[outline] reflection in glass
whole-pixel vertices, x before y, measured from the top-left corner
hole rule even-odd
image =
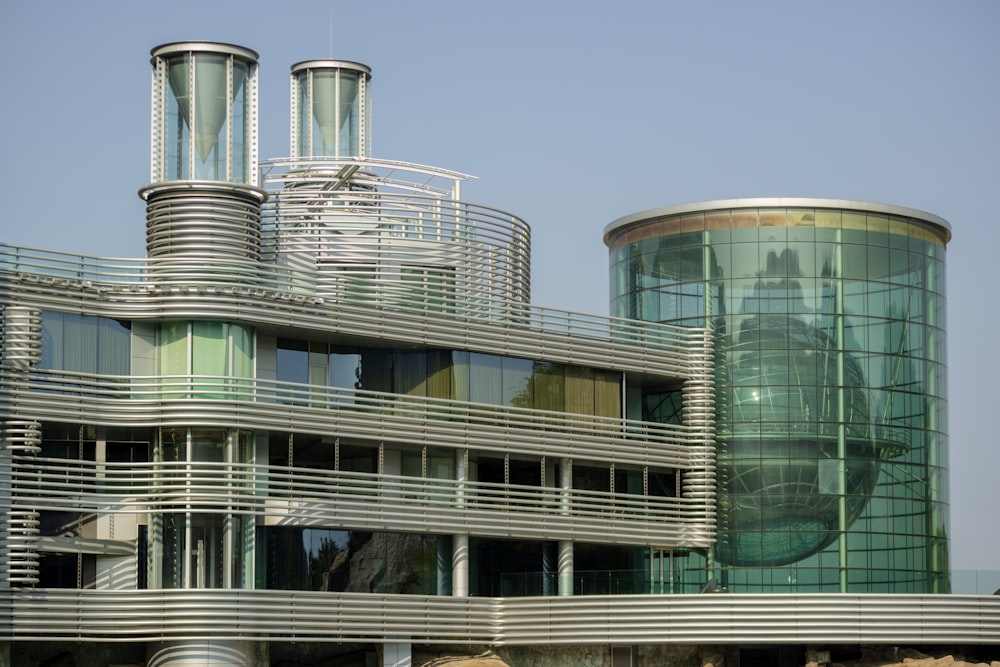
[[[946,233],[921,221],[857,210],[791,208],[761,210],[750,208],[707,212],[704,226],[695,215],[675,215],[622,227],[610,236],[613,314],[674,324],[696,323],[689,314],[701,309],[700,323],[716,330],[719,535],[713,554],[686,554],[677,564],[684,571],[714,572],[733,591],[858,591],[939,592],[947,590],[947,497],[942,454],[946,444],[942,264]],[[667,416],[668,410],[646,408],[650,415]]]

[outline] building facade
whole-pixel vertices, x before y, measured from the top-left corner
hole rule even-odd
[[[935,218],[886,212],[883,245],[870,232],[859,243],[885,251],[884,291],[871,293],[861,312],[839,268],[827,276],[819,250],[774,249],[782,274],[754,275],[738,293],[726,273],[703,275],[655,297],[633,288],[662,270],[642,268],[651,251],[632,235],[646,224],[619,221],[608,228],[616,270],[614,309],[623,316],[597,317],[530,305],[530,228],[516,216],[463,200],[464,174],[370,156],[370,68],[342,59],[305,60],[292,66],[290,158],[260,160],[257,153],[257,54],[248,48],[211,42],[173,42],[153,49],[151,181],[139,191],[146,204],[146,258],[125,261],[0,245],[0,635],[10,665],[39,664],[65,653],[79,665],[411,664],[415,652],[448,645],[458,650],[540,648],[557,664],[657,665],[664,646],[922,642],[1000,642],[1000,623],[956,628],[955,619],[1000,618],[1000,606],[981,599],[915,598],[880,593],[946,591],[943,250],[948,227]],[[650,260],[702,272],[722,245],[679,244],[683,252]],[[750,392],[766,390],[781,418],[746,419]],[[905,543],[880,549],[874,538],[854,547],[853,535],[898,533]],[[772,585],[758,575],[786,566],[802,585]],[[728,331],[750,329],[747,354],[731,353]],[[782,355],[761,354],[768,331]],[[841,380],[832,396],[826,374],[832,365]],[[890,612],[893,621],[874,627],[867,621]],[[674,302],[655,314],[639,304]],[[763,299],[782,300],[775,311],[756,305]],[[668,255],[673,238],[657,227]],[[756,244],[770,267],[770,246]],[[747,424],[782,422],[770,431]],[[747,325],[767,312],[767,326]]]

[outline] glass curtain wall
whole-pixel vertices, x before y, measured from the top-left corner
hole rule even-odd
[[[254,373],[254,348],[253,329],[248,326],[217,321],[173,321],[161,323],[158,333],[158,365],[164,388],[164,397],[191,397],[213,399],[249,397],[249,383]]]
[[[433,349],[421,350],[399,350],[388,348],[345,348],[321,343],[280,339],[277,352],[279,381],[467,401],[476,403],[616,418],[621,417],[621,373],[548,362],[461,351]]]
[[[251,433],[234,429],[162,428],[154,452],[161,489],[172,498],[151,515],[147,563],[149,585],[153,588],[252,588],[254,576],[254,515],[237,512],[231,504],[231,497],[252,485],[251,474],[245,464],[253,463],[253,439]]]
[[[947,592],[947,539],[945,333],[945,229],[915,218],[859,210],[816,208],[736,208],[653,217],[609,232],[613,315],[681,325],[710,326],[717,331],[719,534],[714,554],[688,556],[683,567],[704,572],[703,579],[717,578],[731,591]]]
[[[43,369],[114,375],[128,375],[130,368],[130,323],[107,318],[49,311],[43,311],[42,316],[42,347],[39,367]]]
[[[154,452],[161,488],[173,499],[151,515],[148,551],[148,577],[150,587],[183,588],[253,587],[254,516],[240,513],[228,503],[239,487],[252,485],[252,473],[247,464],[253,463],[253,434],[238,429],[165,428],[160,431]],[[247,398],[254,371],[253,328],[242,325],[216,321],[175,321],[161,323],[156,341],[163,399],[222,399]],[[199,491],[192,489],[197,478]]]

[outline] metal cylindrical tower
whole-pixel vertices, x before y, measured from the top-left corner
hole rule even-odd
[[[257,53],[243,47],[212,42],[190,41],[160,45],[151,51],[153,71],[152,100],[151,183],[140,190],[140,195],[147,203],[147,255],[152,258],[193,258],[209,256],[214,260],[242,263],[260,261],[260,205],[266,195],[258,186],[257,123]]]

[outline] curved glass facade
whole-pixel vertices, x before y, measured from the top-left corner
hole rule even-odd
[[[712,553],[682,555],[680,568],[700,569],[732,591],[948,592],[947,537],[945,331],[945,245],[951,234],[944,220],[908,209],[825,200],[738,200],[663,209],[626,217],[610,225],[605,235],[611,254],[611,314],[678,325],[711,326],[717,331],[719,535]]]

